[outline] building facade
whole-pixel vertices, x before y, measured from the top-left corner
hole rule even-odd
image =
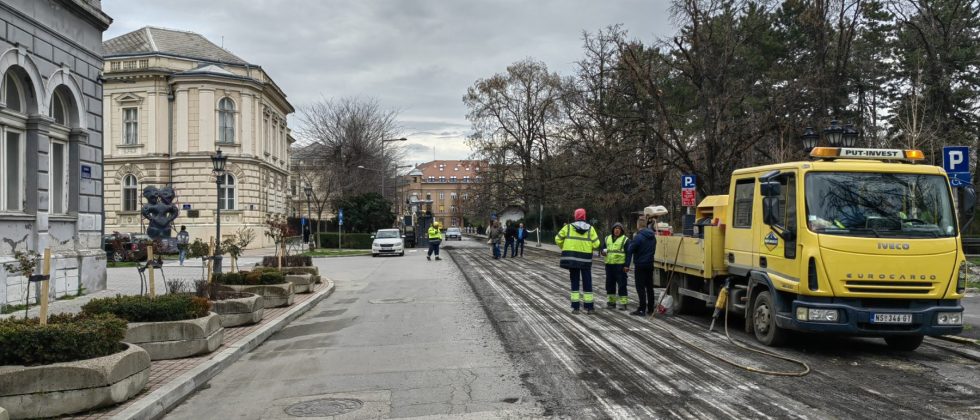
[[[0,263],[13,262],[15,252],[35,251],[41,253],[48,247],[52,252],[51,296],[105,289],[105,253],[100,249],[103,226],[103,143],[102,128],[101,39],[111,21],[96,0],[3,0],[0,7],[0,174]],[[0,305],[23,301],[28,285],[25,278],[0,268]]]
[[[186,225],[192,237],[207,241],[215,236],[216,209],[221,208],[222,237],[228,237],[243,227],[253,229],[256,240],[251,247],[270,246],[264,232],[264,222],[270,215],[286,215],[289,210],[288,172],[290,135],[286,117],[295,110],[282,91],[261,67],[247,62],[196,33],[152,27],[145,27],[105,42],[103,110],[104,115],[106,182],[105,189],[106,231],[145,232],[145,224],[140,215],[142,189],[149,186],[173,186],[180,215],[174,223],[175,229]],[[210,159],[220,149],[228,158],[221,188],[217,186]]]
[[[436,160],[417,165],[408,175],[402,176],[398,183],[398,194],[396,208],[400,216],[411,216],[414,210],[431,213],[434,219],[446,227],[465,227],[465,220],[470,214],[468,205],[472,197],[474,184],[481,180],[481,171],[485,172],[488,167],[487,162],[475,160]]]

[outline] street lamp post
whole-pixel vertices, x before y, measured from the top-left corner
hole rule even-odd
[[[216,220],[216,240],[213,261],[214,273],[222,273],[222,254],[220,246],[221,240],[221,233],[220,229],[221,219],[220,212],[222,204],[221,190],[225,174],[225,165],[227,160],[227,156],[223,155],[219,148],[215,155],[211,156],[211,160],[213,165],[213,172],[216,177],[216,191],[217,195]]]
[[[827,128],[823,129],[823,139],[832,147],[843,147],[848,148],[855,147],[860,133],[855,129],[853,124],[841,125],[840,121],[836,120],[832,120]],[[818,145],[821,137],[813,127],[806,127],[800,138],[804,151],[808,153]]]
[[[310,232],[310,236],[313,236],[313,231],[310,225],[312,219],[311,204],[311,199],[313,190],[309,183],[303,188],[307,198],[308,212],[307,223],[307,227]],[[313,238],[314,248],[316,247],[316,240],[317,239]]]
[[[382,166],[381,175],[381,182],[382,198],[385,198],[385,185],[386,171],[385,173],[386,165],[384,151],[384,146],[386,142],[407,141],[407,138],[401,137],[403,138],[387,139],[381,139],[381,162]]]

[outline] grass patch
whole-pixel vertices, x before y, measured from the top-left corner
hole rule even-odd
[[[342,250],[334,249],[316,249],[318,250],[303,252],[302,256],[319,257],[328,257],[351,256],[371,255],[371,249],[346,249]]]

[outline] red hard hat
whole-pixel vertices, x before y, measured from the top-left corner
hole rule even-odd
[[[579,208],[574,211],[574,217],[575,221],[585,221],[587,216],[586,215],[586,210],[583,208]]]

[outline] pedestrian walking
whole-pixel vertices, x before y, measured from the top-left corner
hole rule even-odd
[[[634,265],[635,271],[634,278],[639,304],[638,308],[629,314],[639,316],[655,313],[655,293],[653,287],[653,270],[654,254],[656,246],[656,235],[651,227],[655,222],[655,218],[649,217],[646,221],[646,226],[635,234],[627,249],[625,266],[629,267],[631,260]]]
[[[427,256],[427,260],[430,260],[434,252],[436,260],[441,260],[439,253],[439,248],[443,238],[441,230],[441,224],[438,222],[434,222],[428,229],[428,236],[429,246]]]
[[[621,223],[614,223],[612,230],[612,234],[606,237],[603,246],[602,252],[605,257],[607,308],[611,309],[616,308],[625,311],[628,305],[627,274],[630,268],[626,263],[626,251],[630,242]]]
[[[579,314],[582,301],[587,314],[594,314],[594,298],[591,273],[592,259],[594,251],[600,247],[600,240],[594,228],[586,222],[586,210],[581,208],[574,211],[574,222],[563,227],[555,237],[555,243],[562,251],[559,267],[568,269],[571,283],[571,290],[570,299],[573,314]]]
[[[516,257],[519,248],[519,256],[523,257],[525,242],[528,232],[523,223],[520,223],[517,229],[515,246],[514,253]]]
[[[504,232],[505,244],[502,257],[505,258],[507,257],[509,251],[512,258],[516,256],[516,252],[515,243],[517,234],[517,230],[514,226],[512,222],[507,222],[507,226]]]
[[[499,259],[501,255],[500,244],[501,238],[503,234],[501,230],[500,225],[498,221],[493,221],[487,231],[488,239],[488,243],[491,245],[493,257],[495,259]]]
[[[186,229],[186,226],[182,225],[180,230],[176,237],[177,241],[177,245],[179,253],[179,265],[183,266],[185,261],[190,240],[189,234]]]

